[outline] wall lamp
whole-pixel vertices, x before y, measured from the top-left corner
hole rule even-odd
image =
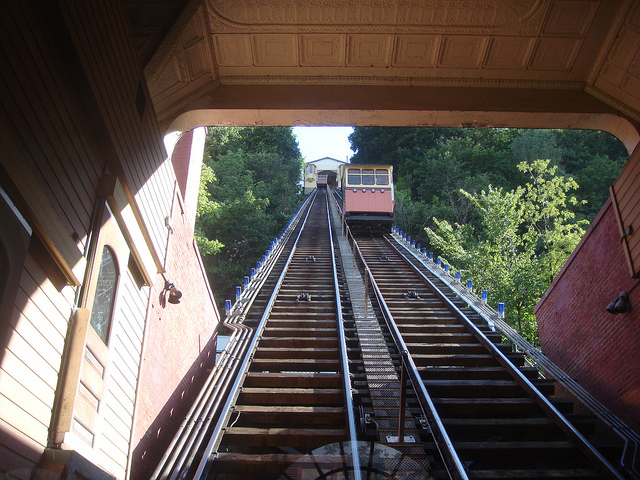
[[[182,296],[182,292],[175,286],[175,284],[170,281],[165,279],[165,285],[163,290],[161,293],[162,302],[164,305],[165,301],[172,304],[179,304]],[[168,299],[166,296],[168,292]]]
[[[624,292],[620,292],[619,296],[612,302],[606,307],[607,312],[613,314],[626,313],[631,310],[631,306],[629,302],[628,293],[623,291]]]

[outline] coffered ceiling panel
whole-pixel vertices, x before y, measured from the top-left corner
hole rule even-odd
[[[219,66],[228,67],[232,67],[249,66],[253,65],[253,61],[251,45],[251,38],[247,35],[238,35],[234,34],[228,35],[215,35],[215,57]]]
[[[466,36],[459,35],[455,36],[445,36],[440,56],[439,66],[450,68],[479,68],[486,52],[486,47],[488,43],[488,38],[479,36]]]
[[[256,66],[276,66],[298,66],[298,56],[297,39],[295,35],[272,34],[264,34],[262,35],[252,35],[252,41],[254,57]]]
[[[389,35],[375,34],[368,35],[362,34],[360,35],[351,35],[349,38],[347,61],[348,66],[386,66],[390,64],[391,48],[393,41],[393,36]]]
[[[540,38],[537,43],[530,66],[532,69],[552,71],[555,70],[566,71],[570,70],[581,43],[579,39],[563,38]]]
[[[635,90],[640,82],[640,14],[637,0],[186,0],[181,0],[183,14],[170,18],[165,14],[168,30],[144,69],[160,118],[167,118],[222,86],[245,85],[363,85],[495,88],[584,91],[640,121],[640,94]],[[139,16],[132,15],[132,24],[143,60],[157,34],[148,25],[136,26]],[[132,13],[151,8],[142,0],[125,0]],[[166,4],[172,0],[157,0],[165,13],[171,11]]]
[[[568,0],[566,1],[558,1],[551,4],[542,32],[542,35],[583,37],[586,33],[591,24],[599,2],[595,1],[590,1]]]
[[[393,62],[393,66],[398,67],[427,68],[436,66],[438,53],[442,39],[440,35],[398,35],[395,39],[395,54]]]
[[[304,34],[300,36],[300,66],[307,66],[324,67],[333,66],[344,66],[345,62],[345,56],[346,36],[338,34]]]
[[[522,69],[528,64],[533,46],[534,42],[534,38],[502,37],[493,37],[490,42],[484,67],[491,69],[498,69],[515,70]]]

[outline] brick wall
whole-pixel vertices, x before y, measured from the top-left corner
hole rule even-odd
[[[183,134],[175,146],[172,154],[171,155],[171,159],[176,178],[183,200],[185,199],[189,170],[189,166],[191,155],[193,134],[193,130]]]
[[[131,479],[148,479],[184,418],[200,388],[215,362],[215,335],[219,317],[193,238],[194,219],[190,209],[182,202],[183,193],[176,191],[174,195],[165,268],[165,276],[158,275],[155,280],[149,305],[136,413],[136,427],[134,431]],[[161,301],[165,277],[173,283],[184,293],[179,304],[172,304]],[[186,141],[191,142],[192,135],[184,135],[173,152],[180,155],[192,149],[180,148],[180,143]],[[187,167],[185,157],[174,165]],[[192,184],[197,188],[198,181],[189,182],[183,177],[184,185]]]
[[[587,390],[634,429],[640,432],[640,288],[633,289],[637,281],[629,276],[625,258],[619,240],[619,234],[612,205],[609,200],[605,205],[564,267],[536,308],[542,350],[548,357],[562,368]],[[630,298],[633,308],[630,313],[614,315],[606,311],[607,305],[615,299],[621,291],[631,291]]]

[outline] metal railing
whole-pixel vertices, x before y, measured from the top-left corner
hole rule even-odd
[[[472,331],[514,377],[534,398],[543,409],[558,421],[561,428],[576,441],[584,453],[607,469],[616,478],[624,478],[586,439],[540,392],[522,373],[486,336],[424,273],[417,269],[417,273],[431,286],[438,295]],[[537,358],[536,364],[544,365],[547,372],[557,371],[560,376],[555,378],[564,386],[575,384],[560,368],[556,366],[505,322],[499,316],[492,308],[480,301],[478,297],[467,291],[461,292],[452,286],[452,282],[446,280],[446,274],[438,272],[421,258],[413,250],[417,250],[397,240],[397,243],[419,260],[424,267],[448,286],[452,291],[458,295],[486,321],[489,326],[494,326],[507,338],[515,344],[520,346],[531,358]],[[592,397],[582,388],[572,391],[566,387],[575,396]],[[637,455],[637,440],[634,438],[635,446],[633,458],[634,463]],[[396,246],[390,243],[400,254],[404,256]],[[623,453],[623,460],[625,455],[626,449]]]
[[[212,422],[219,414],[219,409],[231,382],[237,372],[241,359],[245,358],[253,330],[242,323],[252,303],[272,271],[277,259],[299,224],[302,215],[315,198],[315,194],[307,197],[285,229],[280,240],[250,283],[231,309],[223,322],[224,326],[232,330],[229,340],[219,357],[175,435],[149,480],[185,478],[194,461]]]
[[[366,281],[365,283],[370,285],[382,311],[384,319],[391,334],[395,345],[401,357],[403,365],[416,392],[417,399],[423,415],[428,425],[429,430],[433,437],[437,449],[450,479],[468,480],[468,476],[465,468],[457,453],[431,398],[404,341],[369,268],[348,226],[343,224],[345,234],[353,250],[354,260],[354,265],[359,262],[359,268]],[[368,288],[365,287],[365,306],[368,296]]]
[[[329,223],[329,232],[333,273],[334,290],[336,299],[336,304],[341,355],[341,360],[345,393],[345,399],[347,414],[352,460],[355,480],[361,480],[361,472],[358,449],[357,431],[356,429],[352,390],[349,368],[344,322],[340,297],[340,289],[337,274],[337,268],[335,256],[333,232],[330,212],[329,201],[331,194],[326,196],[326,210]]]

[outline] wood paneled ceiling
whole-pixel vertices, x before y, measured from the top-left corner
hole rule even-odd
[[[564,112],[572,109],[587,115],[594,112],[619,114],[634,123],[640,119],[640,2],[629,0],[186,0],[129,0],[126,4],[145,73],[159,118],[166,125],[185,113],[219,108],[223,110],[269,108],[327,111],[341,108],[356,112],[377,109],[377,102],[400,102],[399,111],[461,111],[467,101],[470,110]],[[337,123],[345,117],[317,116],[316,123]],[[575,107],[552,105],[571,97]],[[510,108],[505,99],[514,102]]]

